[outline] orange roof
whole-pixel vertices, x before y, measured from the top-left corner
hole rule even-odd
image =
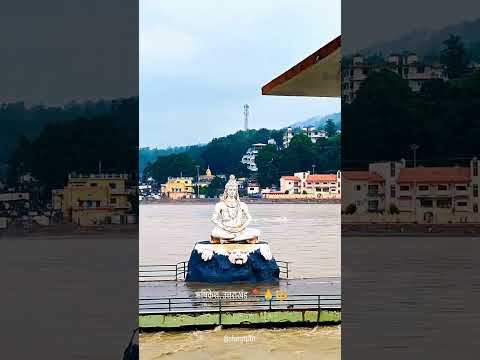
[[[362,180],[372,182],[384,182],[384,179],[379,175],[373,172],[367,171],[343,171],[342,175],[344,179],[361,181]]]
[[[316,175],[311,175],[307,176],[307,182],[311,182],[328,181],[337,181],[337,178],[335,174],[314,174]]]
[[[299,178],[295,176],[282,176],[281,179],[285,180],[300,181],[300,178]]]
[[[415,168],[401,168],[397,182],[402,183],[411,183],[415,182],[432,183],[465,183],[470,182],[470,169],[465,167],[419,167]]]

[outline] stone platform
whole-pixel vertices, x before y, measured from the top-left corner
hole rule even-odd
[[[186,282],[221,283],[243,282],[252,283],[277,283],[279,280],[279,268],[271,253],[268,243],[262,242],[255,244],[238,243],[234,244],[213,244],[208,241],[203,241],[195,244],[194,248],[190,256],[186,278]]]

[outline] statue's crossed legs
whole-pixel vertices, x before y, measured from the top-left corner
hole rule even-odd
[[[257,243],[260,235],[260,230],[252,228],[247,228],[239,232],[235,233],[228,232],[223,229],[219,227],[215,227],[211,234],[211,242],[214,243],[237,242]]]

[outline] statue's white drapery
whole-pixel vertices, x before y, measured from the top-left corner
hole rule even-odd
[[[263,258],[268,261],[272,259],[272,254],[269,245],[265,243],[249,244],[219,244],[197,243],[194,248],[200,255],[203,261],[207,261],[211,260],[214,254],[228,257],[229,261],[234,264],[243,264],[247,262],[249,254],[259,250]]]

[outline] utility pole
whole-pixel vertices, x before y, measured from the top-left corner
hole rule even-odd
[[[196,165],[197,173],[197,200],[199,197],[199,165]]]
[[[416,165],[416,152],[419,148],[419,145],[415,144],[412,144],[411,143],[410,148],[413,152],[413,166],[415,169]]]

